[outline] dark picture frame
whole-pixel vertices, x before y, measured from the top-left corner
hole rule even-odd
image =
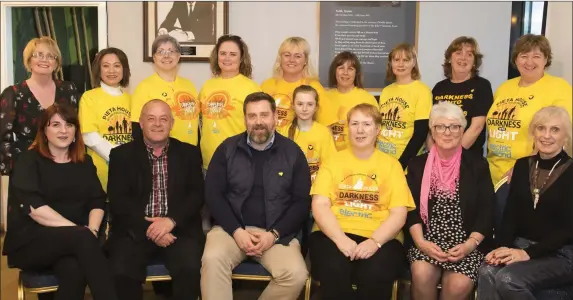
[[[182,49],[180,61],[208,61],[212,50],[216,44],[217,39],[223,35],[228,34],[228,1],[198,1],[194,2],[180,1],[160,1],[158,2],[143,2],[143,33],[144,49],[143,62],[153,62],[153,54],[151,50],[154,39],[160,34],[168,34],[176,38],[180,44]]]

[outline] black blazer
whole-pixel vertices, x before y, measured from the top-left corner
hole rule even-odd
[[[216,2],[196,2],[195,4],[194,11],[189,14],[187,1],[176,1],[161,24],[159,28],[164,28],[170,31],[176,29],[175,24],[178,19],[181,26],[180,29],[184,31],[192,31],[195,37],[195,43],[215,43],[214,27],[215,19],[214,11]]]
[[[464,230],[468,233],[468,237],[471,232],[479,232],[486,237],[477,249],[484,252],[490,247],[488,245],[492,242],[494,222],[495,193],[491,178],[488,164],[485,158],[472,152],[469,150],[463,149],[461,161],[460,172],[459,192],[463,223]],[[408,213],[405,228],[405,235],[407,238],[407,243],[413,244],[409,231],[410,227],[416,224],[423,224],[420,214],[420,198],[422,179],[425,166],[429,154],[424,154],[411,159],[408,165],[407,174],[406,178],[416,205],[416,209]],[[433,203],[429,200],[428,207],[429,219]],[[424,233],[426,232],[426,226],[422,226]]]
[[[108,186],[108,196],[110,203],[111,224],[110,229],[110,243],[117,237],[131,236],[136,241],[146,240],[146,232],[150,222],[145,220],[145,208],[149,201],[149,197],[152,190],[152,177],[151,168],[146,147],[142,138],[112,149],[110,155]],[[202,225],[200,211],[204,201],[204,187],[202,171],[202,161],[199,147],[170,138],[168,150],[168,210],[167,217],[175,219],[176,225],[172,233],[176,236],[182,235],[190,237],[203,236]]]

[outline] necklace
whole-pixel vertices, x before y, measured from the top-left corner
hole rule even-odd
[[[534,190],[533,188],[534,204],[534,209],[536,209],[537,204],[539,200],[540,190],[544,188],[544,187],[551,175],[554,170],[561,160],[560,158],[553,166],[549,173],[545,179],[541,187],[537,188],[539,170],[538,172],[538,165],[539,161],[536,162],[535,171],[533,180],[533,184]]]

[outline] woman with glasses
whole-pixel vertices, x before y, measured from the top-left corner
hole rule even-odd
[[[244,118],[243,105],[246,96],[252,93],[260,91],[259,85],[251,79],[252,71],[251,59],[247,45],[239,36],[231,35],[224,35],[219,38],[211,53],[210,62],[211,71],[214,77],[206,81],[202,87],[199,96],[202,108],[201,149],[203,160],[203,167],[206,171],[216,149],[226,138],[240,133],[246,130]]]
[[[434,142],[428,153],[412,158],[408,165],[406,177],[416,205],[416,210],[409,212],[406,223],[409,233],[408,241],[411,246],[407,254],[412,275],[411,295],[413,299],[438,299],[437,284],[442,283],[441,299],[467,299],[477,281],[477,271],[483,260],[487,242],[492,239],[493,227],[494,191],[486,158],[462,147],[462,139],[467,122],[462,109],[454,104],[442,101],[432,107],[429,119],[430,132]]]
[[[381,93],[379,103],[380,112],[382,116],[382,128],[378,140],[378,149],[398,159],[404,169],[410,160],[421,152],[428,133],[428,118],[432,103],[432,96],[430,88],[420,81],[421,76],[417,60],[417,53],[412,45],[402,43],[393,48],[389,55],[386,76],[386,81],[392,83],[384,88]]]
[[[152,45],[153,58],[155,73],[139,83],[132,95],[131,111],[132,131],[133,139],[142,139],[142,134],[139,122],[140,115],[144,104],[153,99],[159,99],[166,102],[170,106],[175,122],[171,131],[171,137],[196,146],[198,142],[198,131],[200,107],[195,86],[190,80],[183,78],[178,75],[178,65],[180,58],[181,47],[178,41],[170,35],[159,35],[154,41]]]
[[[56,41],[48,37],[33,38],[27,45],[23,52],[23,62],[26,69],[31,75],[27,80],[6,88],[0,96],[0,137],[1,141],[0,152],[0,174],[9,175],[16,159],[20,153],[28,149],[36,136],[38,120],[43,111],[55,103],[65,103],[77,108],[78,100],[78,91],[73,83],[55,79],[55,74],[61,70],[62,64],[61,55]]]
[[[331,102],[322,85],[320,84],[317,73],[310,57],[310,45],[303,37],[289,37],[283,41],[279,48],[273,70],[273,77],[266,80],[261,85],[262,91],[270,95],[275,99],[278,116],[277,130],[282,128],[289,127],[295,116],[294,110],[292,107],[292,97],[294,89],[301,85],[309,85],[317,90],[321,102],[321,106],[316,114],[316,121],[326,126],[329,126],[337,123],[337,115],[338,109],[335,103]]]

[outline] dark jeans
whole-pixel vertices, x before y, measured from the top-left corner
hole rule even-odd
[[[500,299],[509,300],[535,300],[534,291],[559,287],[573,282],[573,246],[569,245],[561,248],[555,254],[520,262],[505,266],[496,266],[490,265],[484,262],[479,270],[478,289],[478,298],[485,300],[496,300]],[[521,238],[517,238],[514,244],[516,248],[524,249],[534,242]]]
[[[143,300],[143,284],[146,277],[146,266],[153,257],[158,256],[163,260],[171,276],[173,300],[195,300],[200,294],[200,272],[201,262],[205,241],[205,236],[194,238],[183,236],[178,236],[176,241],[171,245],[165,248],[157,246],[154,242],[147,240],[140,242],[136,242],[130,237],[116,237],[110,236],[107,249],[119,298],[123,300]]]
[[[89,287],[94,300],[118,300],[111,275],[111,270],[97,239],[88,228],[77,226],[67,226],[65,227],[42,227],[37,237],[23,247],[8,255],[9,264],[24,270],[33,270],[52,269],[60,285],[54,295],[46,295],[40,299],[50,298],[58,300],[84,300],[86,283]]]
[[[386,243],[372,256],[368,259],[351,261],[337,248],[336,244],[321,232],[317,231],[310,235],[310,254],[313,276],[320,281],[322,300],[350,300],[354,299],[361,300],[386,300],[391,298],[393,284],[406,262],[404,249],[401,243],[395,239]],[[367,238],[347,233],[346,235],[359,244]],[[353,291],[352,284],[357,284],[357,292]]]

